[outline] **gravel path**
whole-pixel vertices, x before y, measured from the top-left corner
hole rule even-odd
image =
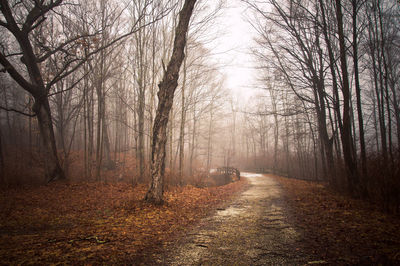
[[[301,248],[303,240],[302,234],[296,230],[290,222],[289,213],[285,206],[280,186],[272,177],[266,175],[247,173],[241,175],[247,177],[250,183],[249,189],[244,192],[231,204],[225,209],[218,210],[215,215],[204,219],[180,241],[169,248],[169,251],[154,258],[154,264],[167,265],[291,265],[319,264],[318,259],[312,258],[312,254],[306,254]]]

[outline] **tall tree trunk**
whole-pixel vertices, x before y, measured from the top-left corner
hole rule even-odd
[[[102,125],[102,129],[103,135],[102,133],[103,141],[103,152],[105,157],[105,161],[104,166],[109,170],[115,169],[115,162],[112,160],[111,155],[110,138],[109,138],[107,122],[106,121],[105,110],[103,110],[102,119],[103,120]]]
[[[290,158],[289,149],[289,124],[287,116],[285,116],[284,119],[285,135],[285,139],[284,144],[285,148],[286,170],[286,175],[289,176],[291,175],[290,172],[291,167],[289,163]]]
[[[184,5],[179,15],[179,21],[175,31],[175,37],[173,51],[165,73],[162,80],[159,85],[158,99],[159,99],[156,115],[153,128],[153,133],[151,171],[152,181],[149,189],[145,197],[146,201],[156,204],[163,204],[163,186],[165,167],[166,146],[167,138],[167,128],[169,115],[173,102],[174,93],[178,84],[179,71],[185,56],[184,51],[186,44],[186,36],[188,31],[190,19],[196,2],[198,0],[185,0]]]
[[[184,166],[184,147],[185,129],[186,115],[185,94],[186,80],[187,72],[187,68],[186,63],[187,59],[185,56],[183,63],[183,76],[181,96],[181,122],[180,126],[179,147],[179,179],[181,182],[183,178]],[[185,53],[187,53],[187,46],[185,46]]]
[[[373,16],[374,16],[374,20],[369,20],[370,26],[369,35],[371,43],[371,55],[373,71],[375,87],[375,91],[377,99],[377,103],[380,129],[381,141],[382,150],[383,164],[386,165],[388,161],[388,152],[386,134],[385,110],[384,101],[383,76],[382,65],[382,61],[380,51],[380,43],[378,25],[378,20],[376,15],[376,11],[377,7],[375,6]],[[379,3],[373,2],[374,5],[377,5]]]
[[[89,107],[87,103],[88,92],[87,91],[87,77],[84,78],[83,93],[84,100],[83,107],[83,134],[84,154],[84,164],[85,180],[87,180],[89,176],[88,171],[88,161],[89,163],[88,156],[88,144],[87,121],[87,114]],[[84,70],[86,65],[85,63],[84,68]]]
[[[278,158],[277,159],[278,154],[279,128],[279,123],[277,113],[277,101],[275,93],[273,90],[274,90],[274,88],[270,88],[271,101],[274,120],[274,149],[273,170],[272,168],[273,173],[276,173],[277,168]]]
[[[358,31],[357,26],[358,4],[359,0],[352,0],[352,5],[353,11],[352,9],[353,35],[353,45],[352,43],[353,51],[354,77],[355,82],[356,98],[357,108],[358,120],[359,136],[361,156],[361,166],[362,174],[365,178],[367,174],[366,165],[366,152],[364,132],[364,126],[362,109],[361,98],[361,92],[359,76],[358,57]]]
[[[392,100],[392,102],[394,110],[395,120],[397,131],[397,148],[399,152],[400,150],[400,108],[398,98],[397,99],[396,85],[395,80],[394,82],[392,77],[391,86],[391,90],[393,95]]]
[[[97,121],[96,136],[97,136],[96,143],[96,180],[100,180],[102,160],[103,154],[102,127],[101,125],[103,121],[102,118],[102,99],[101,101],[102,96],[101,93],[100,88],[96,88],[97,93],[98,103],[97,113],[98,113],[97,117]]]
[[[350,192],[355,193],[358,188],[359,183],[356,162],[353,156],[353,152],[354,150],[352,142],[351,122],[350,97],[350,89],[347,65],[345,39],[343,25],[343,17],[341,4],[341,0],[336,0],[336,12],[338,32],[340,53],[340,58],[342,77],[342,89],[344,106],[343,111],[343,121],[342,142],[343,150],[348,182]]]
[[[152,51],[151,56],[152,60],[151,75],[151,81],[150,96],[151,94],[149,105],[150,103],[149,110],[149,136],[150,136],[152,135],[153,127],[152,127],[154,103],[155,99],[156,83],[156,71],[156,55],[157,57],[156,48],[156,35],[157,29],[156,24],[152,24]],[[150,137],[149,140],[149,145],[148,150],[150,150],[152,145],[152,138]],[[148,161],[151,161],[151,153],[149,153],[149,156]],[[154,9],[153,8],[152,12],[153,18],[154,16]]]
[[[322,0],[319,0],[319,2],[321,10],[321,14],[323,22],[323,33],[325,42],[327,47],[329,59],[329,63],[330,70],[332,77],[332,82],[334,97],[334,105],[335,117],[337,118],[337,122],[340,132],[342,132],[343,128],[341,114],[339,98],[339,91],[337,79],[337,76],[335,68],[336,62],[335,64],[336,59],[333,51],[332,44],[328,34],[328,26],[325,13],[325,8]],[[340,149],[338,144],[336,149],[337,153],[339,159],[340,155]]]
[[[144,146],[144,127],[145,101],[145,96],[144,89],[140,87],[138,95],[139,106],[138,109],[138,149],[139,163],[139,167],[140,173],[139,180],[142,181],[144,180],[145,169]]]
[[[313,128],[312,123],[308,114],[307,115],[307,123],[310,129],[311,134],[313,143],[313,151],[314,165],[314,169],[315,173],[314,176],[315,180],[319,181],[319,170],[318,163],[317,148],[317,144],[316,135]]]
[[[94,147],[94,96],[94,88],[90,86],[90,98],[88,92],[87,101],[87,115],[86,120],[87,118],[88,139],[88,177],[91,178],[92,176],[93,165]]]
[[[28,139],[29,155],[28,166],[31,167],[32,167],[33,150],[32,135],[32,117],[33,116],[29,116],[28,121],[28,126],[29,134]],[[31,96],[27,96],[29,97],[29,105],[31,108],[32,104],[32,98]],[[29,113],[31,115],[32,111],[30,108]],[[400,141],[399,144],[400,146]]]
[[[173,172],[175,166],[173,162],[173,135],[174,131],[173,129],[174,123],[173,119],[174,119],[173,113],[174,113],[173,107],[172,106],[170,113],[170,121],[168,127],[168,135],[169,141],[168,139],[169,145],[169,163],[170,171]]]
[[[5,183],[4,167],[5,165],[3,153],[2,136],[2,132],[0,127],[0,185]]]
[[[211,165],[212,159],[212,135],[213,127],[212,129],[213,121],[213,102],[211,102],[210,115],[210,119],[208,127],[208,131],[207,150],[207,174],[211,173],[210,172]]]
[[[377,119],[378,120],[376,113],[376,102],[375,98],[372,97],[373,115],[374,126],[375,136],[376,150],[379,155],[380,152],[379,137],[378,123]]]
[[[380,98],[378,78],[378,72],[376,64],[377,62],[375,52],[375,41],[376,43],[373,25],[371,18],[369,18],[369,26],[368,33],[370,45],[370,53],[372,64],[373,83],[376,99],[376,103],[373,98],[373,111],[375,124],[377,149],[378,153],[380,152],[380,146],[378,140],[379,139],[378,134],[378,129],[377,125],[379,121],[379,131],[381,138],[382,153],[385,166],[386,165],[387,159],[387,154],[385,133],[384,122],[382,116],[382,111]],[[376,109],[378,109],[378,117],[376,117]]]
[[[315,87],[317,94],[315,101],[320,106],[317,106],[317,111],[318,121],[320,136],[323,142],[327,169],[330,169],[326,173],[330,184],[335,187],[337,186],[336,174],[333,156],[333,135],[330,140],[328,133],[327,127],[326,100],[326,93],[324,81],[324,69],[322,49],[319,49],[318,55],[319,57],[319,66],[318,72],[315,70],[313,71],[315,76],[313,80],[315,81]],[[320,47],[319,31],[316,25],[316,46]]]
[[[138,43],[137,56],[139,61],[138,72],[138,132],[138,147],[139,163],[140,175],[139,177],[140,181],[144,181],[145,169],[145,133],[144,131],[146,99],[145,94],[146,88],[145,84],[146,80],[145,59],[145,39],[144,35],[145,35],[144,29],[138,30],[137,43]],[[139,23],[141,26],[144,20],[140,20]]]
[[[189,174],[191,177],[193,174],[193,164],[194,156],[196,145],[196,126],[197,122],[196,113],[196,105],[194,102],[193,113],[193,123],[192,138],[192,142],[190,152],[189,170],[190,171]]]
[[[393,165],[394,161],[393,159],[393,155],[392,126],[392,121],[390,104],[389,81],[389,75],[387,59],[385,48],[386,48],[386,42],[385,31],[382,18],[383,15],[379,1],[378,0],[377,7],[378,15],[379,19],[380,31],[380,38],[381,36],[380,44],[381,54],[383,66],[383,70],[384,88],[382,88],[382,98],[385,94],[386,107],[387,111],[388,129],[388,146],[390,158]]]

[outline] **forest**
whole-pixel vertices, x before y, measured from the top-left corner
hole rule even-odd
[[[156,115],[158,87],[172,51],[172,47],[181,1],[126,1],[122,4],[116,1],[79,1],[75,2],[51,1],[27,1],[11,3],[3,0],[1,28],[2,32],[1,117],[1,163],[2,181],[6,183],[44,183],[56,179],[96,180],[105,181],[109,178],[125,180],[134,183],[148,181],[152,142],[153,122]],[[183,174],[191,177],[199,166],[198,160],[207,161],[202,167],[211,169],[213,139],[219,127],[225,127],[222,108],[229,97],[223,87],[223,77],[217,68],[209,67],[214,64],[210,57],[211,51],[203,45],[215,37],[206,31],[220,11],[220,3],[210,7],[205,1],[196,5],[198,10],[192,20],[185,52],[188,56],[184,60],[174,104],[171,111],[167,132],[168,137],[166,165],[171,172],[177,173],[175,184],[183,179]],[[33,66],[24,62],[28,47]],[[31,89],[39,75],[41,89]],[[12,29],[10,20],[17,26],[26,25],[24,29]]]
[[[292,1],[245,2],[254,15],[249,21],[256,32],[255,42],[249,53],[254,57],[257,77],[253,95],[246,104],[224,87],[223,65],[215,61],[210,43],[218,38],[219,30],[209,30],[225,7],[225,2],[211,3],[202,0],[197,4],[188,32],[184,58],[167,128],[166,159],[167,174],[173,183],[189,183],[214,167],[224,165],[247,169],[264,169],[292,177],[326,181],[335,188],[384,203],[387,209],[399,209],[399,159],[400,127],[399,90],[399,6],[397,1],[367,1],[355,0],[348,3]],[[180,1],[126,1],[121,3],[109,0],[96,1],[21,1],[2,3],[1,37],[1,133],[1,181],[8,184],[45,183],[57,178],[106,181],[114,178],[140,184],[150,179],[152,135],[158,100],[157,90],[171,53]],[[37,82],[40,89],[32,89]]]
[[[333,187],[359,197],[366,198],[382,203],[387,210],[399,212],[400,179],[399,164],[400,125],[399,100],[399,1],[322,1],[268,1],[269,5],[245,1],[255,13],[256,17],[251,22],[257,32],[256,44],[252,52],[257,59],[260,76],[260,88],[265,91],[267,97],[260,97],[255,109],[248,109],[249,117],[245,137],[253,155],[254,164],[288,175],[306,179],[325,180]]]
[[[48,201],[57,202],[56,194],[71,197],[67,189],[78,196],[70,202],[91,202],[93,209],[106,213],[99,204],[111,199],[109,208],[121,208],[133,200],[132,208],[153,212],[157,208],[161,228],[172,212],[181,215],[177,222],[186,225],[193,221],[197,208],[206,216],[213,207],[230,200],[254,183],[249,178],[218,188],[205,188],[211,173],[221,167],[234,167],[241,171],[268,174],[306,181],[304,191],[312,190],[321,184],[334,193],[377,206],[382,212],[392,215],[400,215],[400,3],[396,0],[312,0],[234,0],[0,0],[0,178],[1,202],[14,199],[3,215],[13,213],[15,206],[22,206],[23,192],[36,199],[37,204],[54,211],[58,206],[49,205],[34,192],[49,189]],[[221,48],[219,40],[238,29],[226,26],[230,19],[225,13],[233,8],[239,8],[253,40],[241,53],[250,59],[254,81],[238,93],[228,85],[230,77],[225,70],[236,61],[228,53],[235,46]],[[108,241],[95,236],[72,240],[103,244]],[[108,195],[101,201],[85,199],[85,192]],[[290,190],[292,185],[279,181]],[[78,216],[71,219],[80,224]]]

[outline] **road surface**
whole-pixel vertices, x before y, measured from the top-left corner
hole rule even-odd
[[[286,207],[280,185],[270,176],[250,173],[242,173],[241,175],[247,177],[250,183],[250,187],[228,206],[224,209],[220,209],[212,216],[204,219],[196,226],[182,239],[169,248],[169,251],[154,258],[154,264],[169,265],[289,265],[320,264],[319,258],[313,258],[312,254],[308,254],[302,249],[304,236],[290,222],[290,212]]]

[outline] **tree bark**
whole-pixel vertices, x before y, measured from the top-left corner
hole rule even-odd
[[[0,127],[0,185],[5,184],[4,166],[5,165],[3,153],[2,136],[2,132]]]
[[[385,99],[387,112],[388,130],[388,146],[390,158],[390,161],[393,165],[394,161],[393,151],[392,130],[392,118],[391,114],[390,101],[389,99],[390,97],[388,79],[389,75],[387,59],[386,50],[386,42],[385,31],[382,19],[383,14],[381,8],[379,0],[376,4],[378,15],[380,28],[380,35],[381,39],[379,43],[379,47],[381,50],[381,54],[383,67],[382,76],[384,80],[384,87],[382,87],[382,95]]]
[[[212,139],[213,133],[212,135],[213,127],[213,102],[211,102],[210,114],[210,118],[208,127],[208,131],[207,150],[207,174],[211,173],[210,172],[211,165],[212,159]]]
[[[192,142],[190,152],[189,170],[189,175],[192,176],[193,176],[193,164],[194,156],[196,145],[196,125],[197,123],[196,118],[197,120],[196,113],[196,104],[194,104],[193,109],[193,123],[192,138]]]
[[[373,3],[374,7],[373,16],[373,21],[369,21],[371,27],[369,32],[369,36],[371,41],[371,55],[373,71],[375,87],[375,91],[377,99],[377,104],[378,110],[381,140],[383,163],[386,166],[388,162],[388,148],[387,144],[386,131],[384,95],[382,61],[382,56],[380,48],[380,42],[383,41],[379,39],[378,20],[376,12],[377,8],[376,5],[378,4],[375,0]]]
[[[186,58],[184,58],[183,65],[183,75],[181,98],[181,121],[180,126],[179,147],[179,179],[182,183],[183,180],[184,164],[184,149],[185,141],[184,143],[185,136],[185,132],[186,112],[185,97],[186,77],[187,75]],[[187,45],[185,48],[185,52],[187,53]]]
[[[145,57],[144,53],[145,47],[145,42],[144,38],[145,33],[143,28],[138,33],[137,41],[139,46],[137,50],[138,64],[139,62],[138,71],[138,123],[138,144],[139,166],[140,172],[139,181],[143,181],[145,173],[145,131],[145,121],[146,93],[145,95],[146,87],[145,85],[146,77],[145,78],[146,73],[144,63]],[[141,24],[144,22],[141,19],[139,22]]]
[[[163,183],[165,168],[166,145],[167,139],[167,129],[169,114],[172,107],[174,94],[178,84],[179,71],[185,56],[184,51],[186,44],[186,36],[189,26],[190,19],[193,11],[196,0],[186,0],[179,15],[179,22],[175,31],[175,37],[173,51],[167,69],[159,86],[158,98],[159,100],[155,119],[153,127],[153,133],[151,169],[152,182],[148,191],[145,197],[146,201],[156,204],[163,204]]]
[[[342,89],[344,106],[343,113],[343,119],[342,142],[343,150],[348,182],[349,189],[351,193],[355,193],[358,188],[359,183],[356,162],[353,156],[353,149],[351,127],[350,93],[350,89],[348,73],[347,66],[346,51],[344,31],[343,26],[343,17],[341,4],[341,0],[336,0],[336,12],[338,27],[338,31],[340,54],[340,59],[342,75]]]
[[[359,133],[360,142],[361,158],[361,164],[362,174],[365,178],[367,174],[366,165],[366,149],[365,144],[363,115],[362,111],[361,96],[361,92],[359,76],[358,55],[358,41],[357,26],[358,4],[358,0],[352,0],[352,5],[353,11],[352,15],[353,25],[353,54],[354,74],[356,94],[357,106],[358,121]]]
[[[39,98],[35,98],[35,102],[33,106],[33,110],[37,117],[40,133],[45,151],[47,157],[45,161],[45,169],[46,181],[50,182],[57,179],[65,179],[64,173],[59,162],[56,146],[56,142],[53,127],[51,113],[49,103],[47,97]]]

